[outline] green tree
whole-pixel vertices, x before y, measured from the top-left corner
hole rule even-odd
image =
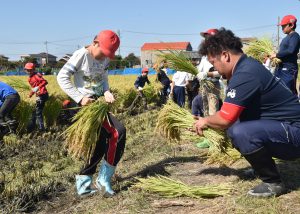
[[[140,58],[134,55],[134,53],[130,53],[127,57],[124,58],[124,61],[127,61],[128,67],[132,67],[136,65],[140,65]]]

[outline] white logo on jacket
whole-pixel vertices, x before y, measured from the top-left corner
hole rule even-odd
[[[229,89],[231,90],[227,92],[227,97],[234,98],[236,95],[236,90],[234,89]]]

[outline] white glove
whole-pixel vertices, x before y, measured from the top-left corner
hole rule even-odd
[[[115,100],[113,94],[112,94],[108,91],[107,90],[104,94],[105,101],[109,103],[113,103]]]
[[[33,88],[32,89],[33,92],[37,92],[39,88],[38,86]]]
[[[199,81],[203,80],[207,78],[207,73],[205,72],[199,72],[197,75],[197,77]]]
[[[142,87],[138,87],[138,90],[141,91],[144,89]]]

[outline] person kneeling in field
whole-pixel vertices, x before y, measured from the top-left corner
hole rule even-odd
[[[142,97],[143,104],[145,108],[146,110],[147,108],[147,101],[145,96],[143,92],[143,89],[146,83],[147,83],[149,86],[150,82],[148,78],[148,74],[149,70],[148,68],[143,68],[142,70],[142,74],[138,76],[134,84],[134,85],[138,92],[140,97]]]
[[[74,101],[83,106],[87,105],[91,103],[100,96],[104,96],[106,102],[111,103],[115,101],[114,97],[109,90],[107,66],[108,66],[110,59],[114,59],[115,52],[118,48],[120,43],[119,37],[113,31],[105,30],[99,33],[94,39],[93,43],[86,47],[77,50],[60,71],[58,74],[57,79],[59,85]],[[111,179],[115,171],[116,166],[120,160],[124,152],[126,137],[126,128],[111,114],[108,115],[109,120],[105,120],[100,131],[100,138],[97,143],[94,153],[91,158],[76,177],[76,183],[77,193],[80,195],[94,193],[96,190],[92,188],[92,176],[96,171],[97,166],[104,154],[104,159],[100,167],[98,177],[96,181],[96,186],[99,190],[104,189],[106,196],[111,196],[115,194],[111,186]],[[72,84],[71,75],[74,75],[74,84]]]
[[[10,85],[3,83],[5,82],[0,82],[0,126],[6,126],[11,125],[16,123],[16,119],[15,121],[12,116],[12,112],[20,101],[20,97],[17,91],[13,89]]]
[[[261,197],[278,196],[285,193],[286,189],[282,181],[274,161],[271,157],[287,160],[295,159],[300,157],[300,104],[295,94],[287,88],[282,80],[273,75],[260,63],[244,54],[242,50],[242,44],[240,38],[236,37],[231,31],[221,28],[217,34],[208,38],[202,43],[199,51],[201,55],[207,55],[209,61],[216,69],[220,74],[228,80],[228,87],[224,102],[220,110],[213,115],[199,118],[194,124],[197,134],[202,135],[202,130],[208,127],[219,129],[228,129],[227,134],[231,139],[233,144],[251,165],[255,172],[263,182],[250,190],[248,194],[252,196]]]

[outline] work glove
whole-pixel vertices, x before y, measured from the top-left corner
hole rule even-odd
[[[104,94],[105,101],[108,103],[113,103],[115,100],[113,94],[112,94],[108,91],[107,90]]]
[[[203,80],[207,78],[207,72],[199,72],[197,75],[197,77],[199,81]]]
[[[142,87],[138,87],[138,90],[141,91],[144,89]]]
[[[33,88],[32,87],[32,91],[36,93],[38,91],[39,87],[37,86]]]

